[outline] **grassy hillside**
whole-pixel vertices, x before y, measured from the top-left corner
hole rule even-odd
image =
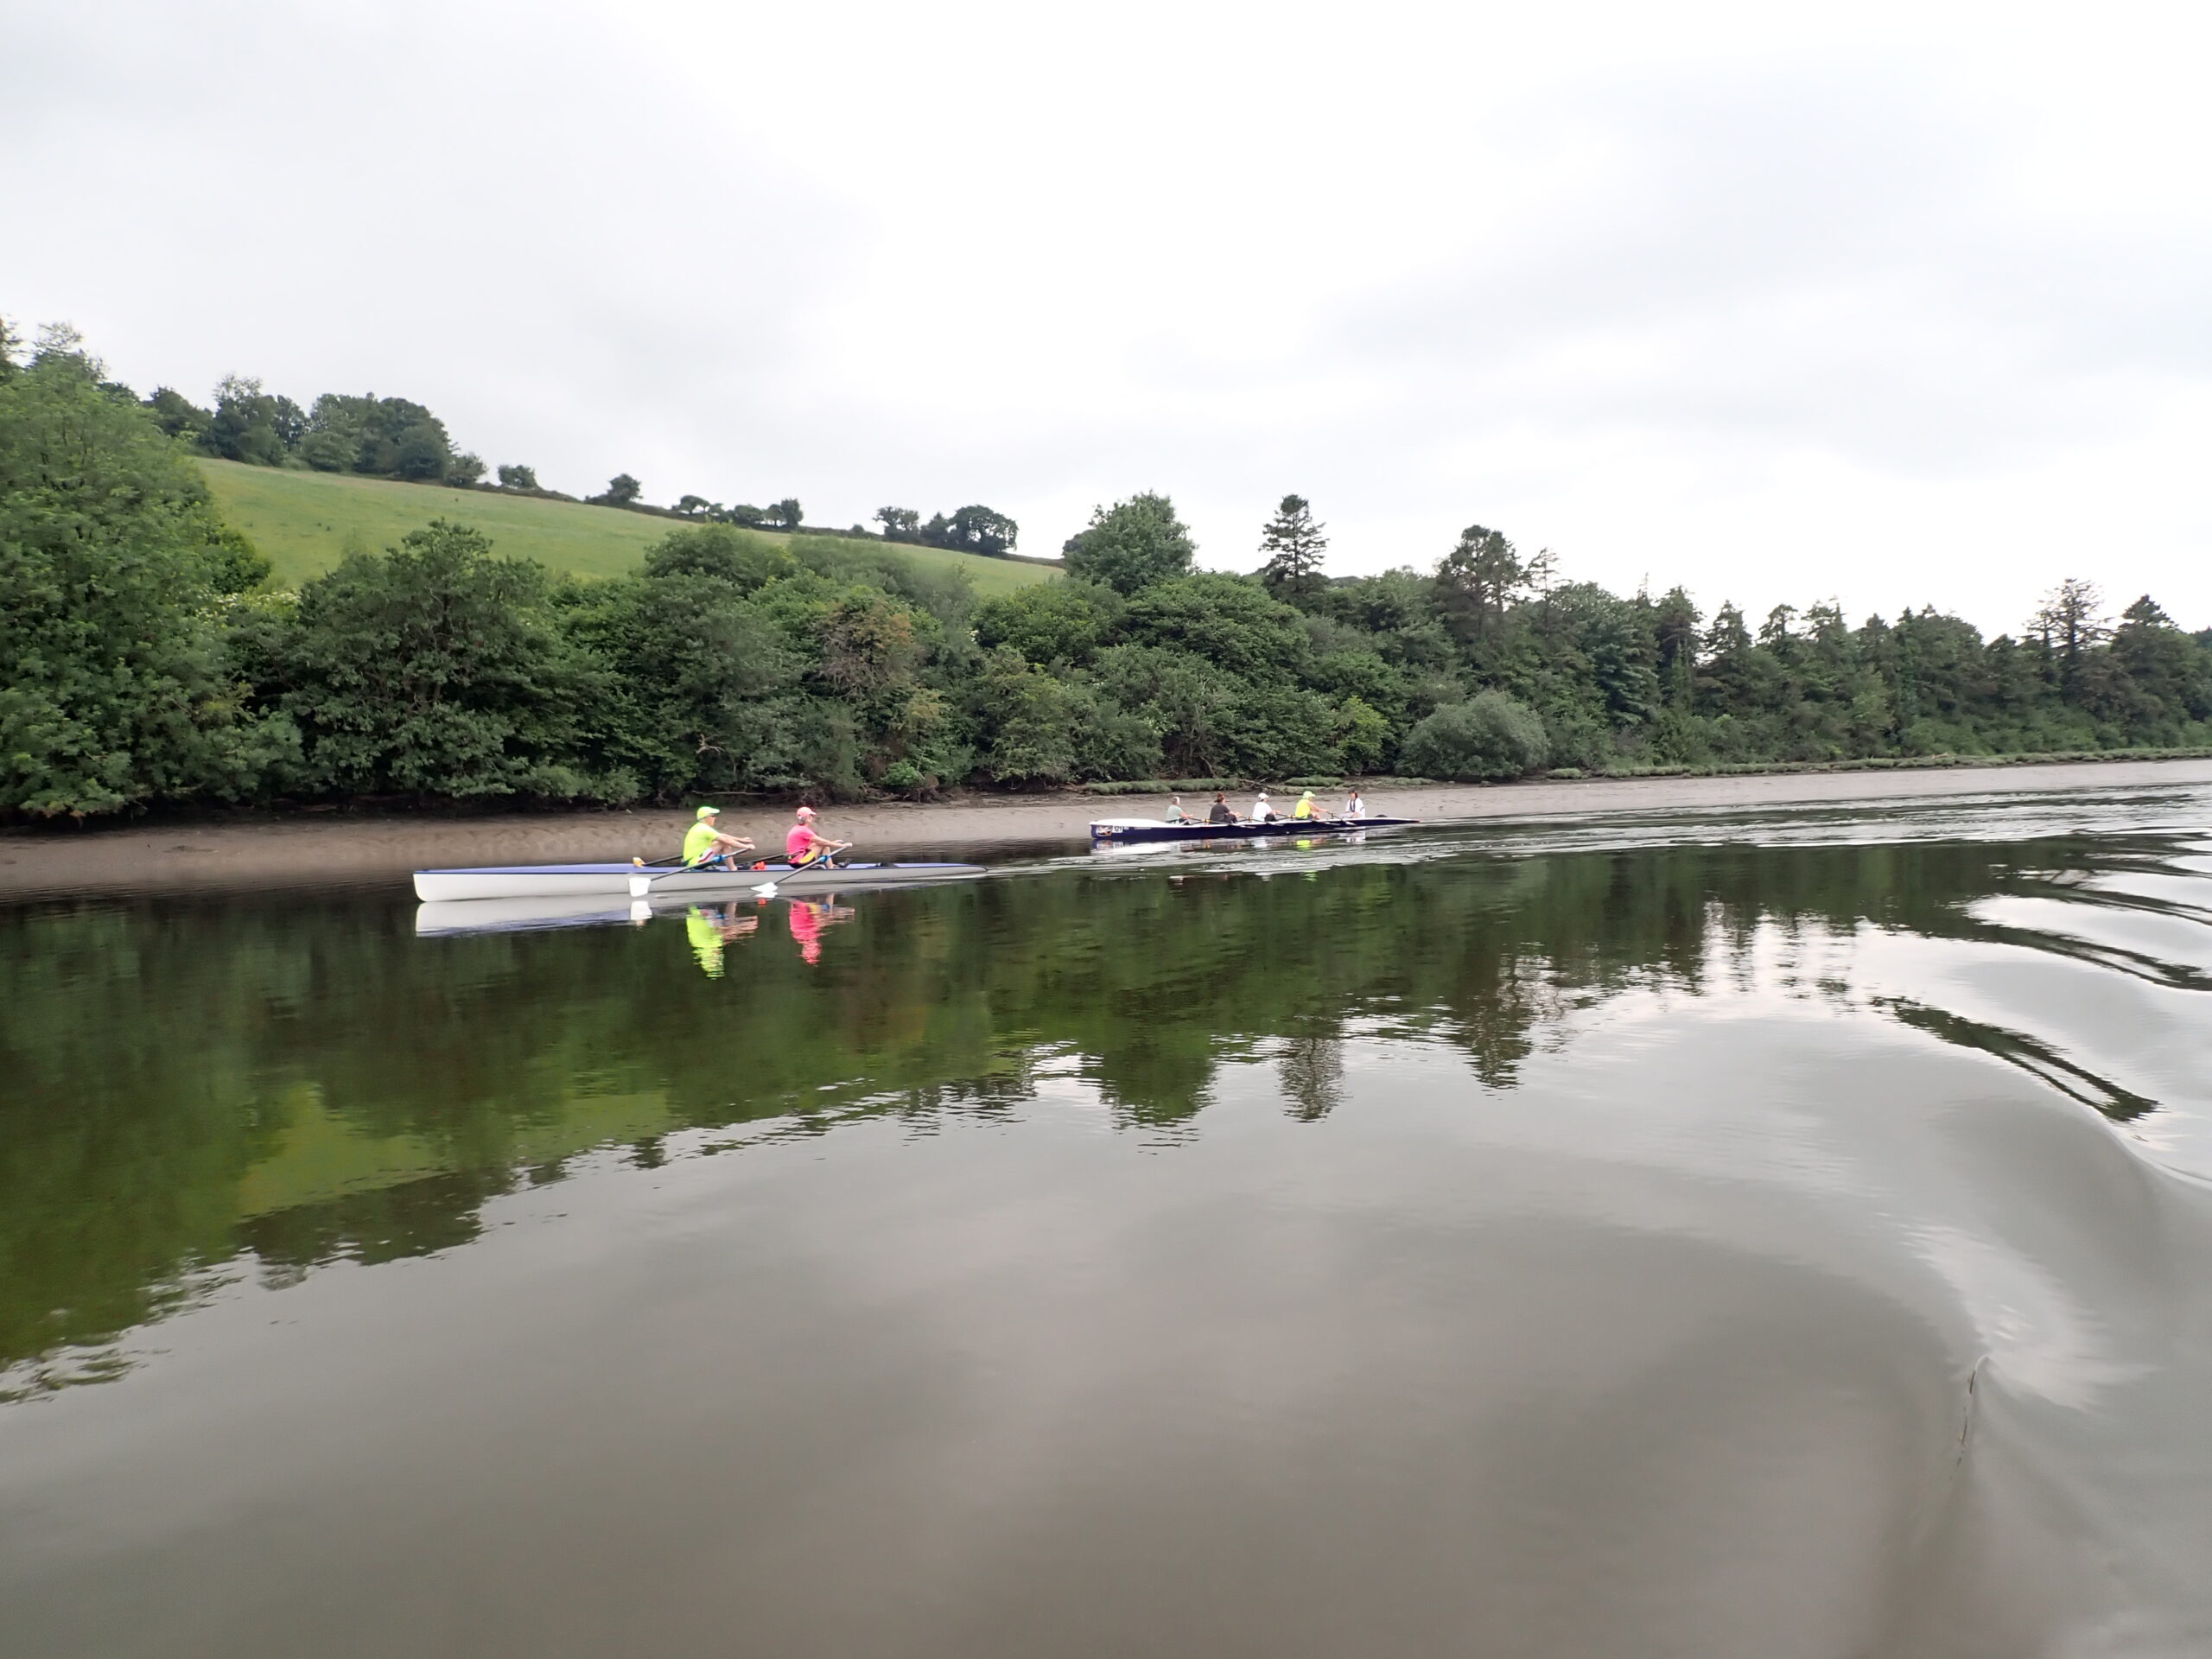
[[[594,577],[618,575],[636,568],[645,548],[682,525],[673,520],[607,507],[203,459],[200,463],[223,515],[273,561],[277,582],[289,586],[337,564],[354,532],[370,550],[381,550],[436,517],[467,523],[493,538],[498,554],[536,559],[552,569]],[[896,550],[922,564],[964,568],[984,596],[1054,576],[1047,567],[903,545]]]

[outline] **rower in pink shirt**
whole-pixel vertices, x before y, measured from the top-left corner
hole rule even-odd
[[[814,827],[815,812],[812,808],[802,805],[797,810],[796,821],[785,837],[786,861],[795,868],[820,861],[827,861],[836,853],[847,849],[851,843],[833,842],[821,836]]]

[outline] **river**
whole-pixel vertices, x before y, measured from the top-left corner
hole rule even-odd
[[[17,902],[0,912],[0,1653],[44,1656],[1910,1656],[2200,1655],[2212,1649],[2212,785],[2138,782],[2054,792],[1469,823],[1318,846],[1011,857],[973,885],[683,909],[632,922],[418,938],[413,902],[391,884]]]

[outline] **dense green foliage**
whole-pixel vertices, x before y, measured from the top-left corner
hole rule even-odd
[[[1404,745],[1404,765],[1418,774],[1452,780],[1489,780],[1519,778],[1544,765],[1550,749],[1542,725],[1532,711],[1500,691],[1486,689],[1468,701],[1440,707],[1414,728]]]
[[[524,793],[556,798],[593,793],[592,781],[565,764],[577,746],[579,709],[588,705],[596,664],[574,648],[551,613],[542,567],[493,557],[483,537],[439,520],[382,557],[356,556],[301,591],[296,605],[249,632],[259,693],[294,722],[302,740],[304,776],[321,788],[347,793],[480,796]]]
[[[188,440],[203,454],[257,465],[305,467],[317,471],[391,478],[418,482],[469,484],[480,480],[486,468],[477,457],[455,451],[443,423],[426,408],[404,398],[323,394],[304,412],[291,398],[265,392],[260,380],[232,375],[219,383],[213,411],[198,407],[172,388],[158,388],[143,404],[166,434]]]
[[[1131,594],[1147,585],[1188,573],[1196,550],[1188,529],[1177,519],[1172,502],[1163,495],[1148,492],[1096,510],[1090,524],[1065,543],[1062,556],[1070,574]]]
[[[882,544],[794,536],[787,548],[725,521],[671,530],[634,575],[588,583],[505,557],[470,526],[441,521],[284,593],[251,592],[268,567],[213,515],[183,450],[216,431],[236,450],[341,434],[355,464],[405,467],[421,421],[397,400],[321,398],[308,415],[237,382],[198,436],[108,383],[73,339],[59,339],[0,383],[1,810],[29,815],[99,812],[162,799],[377,795],[623,802],[704,791],[931,792],[960,783],[1026,786],[1150,778],[1287,777],[1378,772],[1498,780],[1553,766],[1592,771],[2212,745],[2212,636],[2185,634],[2146,596],[2109,621],[2088,583],[2065,582],[2021,635],[1994,638],[1930,608],[1850,626],[1834,604],[1774,609],[1755,632],[1732,605],[1705,619],[1681,591],[1625,597],[1558,575],[1492,528],[1469,526],[1433,570],[1328,580],[1322,531],[1304,499],[1287,496],[1262,536],[1267,566],[1252,578],[1194,570],[1194,543],[1166,496],[1147,493],[1102,508],[1065,546],[1069,578],[976,602],[969,580]],[[1012,545],[1013,523],[978,506],[924,527],[903,508],[880,514],[888,533]]]
[[[235,596],[259,582],[268,567],[215,517],[196,472],[140,411],[99,385],[99,365],[76,351],[46,351],[29,367],[0,379],[0,806],[41,816],[104,812],[156,798],[238,798],[253,792],[288,754],[289,734],[245,708],[249,690],[227,666],[226,626],[239,610]]]

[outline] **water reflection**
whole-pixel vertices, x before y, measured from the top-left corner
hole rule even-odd
[[[1035,1096],[1041,1072],[1070,1066],[1123,1127],[1170,1141],[1197,1130],[1220,1067],[1272,1057],[1288,1116],[1318,1123],[1338,1108],[1355,1039],[1448,1045],[1489,1090],[1513,1090],[1532,1058],[1639,997],[1802,1001],[1883,1019],[2006,1062],[2117,1120],[2139,1126],[2178,1090],[2194,1098],[2196,1048],[2053,981],[2022,980],[2022,965],[2043,959],[2169,996],[2205,988],[2209,881],[2186,838],[2145,832],[1999,841],[1778,846],[1678,844],[1535,851],[1492,844],[1283,873],[1198,860],[835,900],[696,906],[644,925],[418,941],[409,906],[379,900],[181,902],[0,912],[0,1036],[11,1077],[0,1146],[0,1363],[16,1393],[113,1370],[103,1343],[181,1303],[234,1262],[279,1282],[338,1258],[372,1262],[447,1249],[474,1236],[487,1198],[559,1176],[577,1153],[612,1146],[649,1165],[672,1131],[772,1121],[804,1130],[854,1114],[1011,1113]]]
[[[749,899],[742,902],[734,901],[719,906],[693,905],[684,911],[686,931],[695,959],[709,978],[722,977],[724,950],[728,944],[759,931],[760,916],[753,912],[766,907],[765,901]]]

